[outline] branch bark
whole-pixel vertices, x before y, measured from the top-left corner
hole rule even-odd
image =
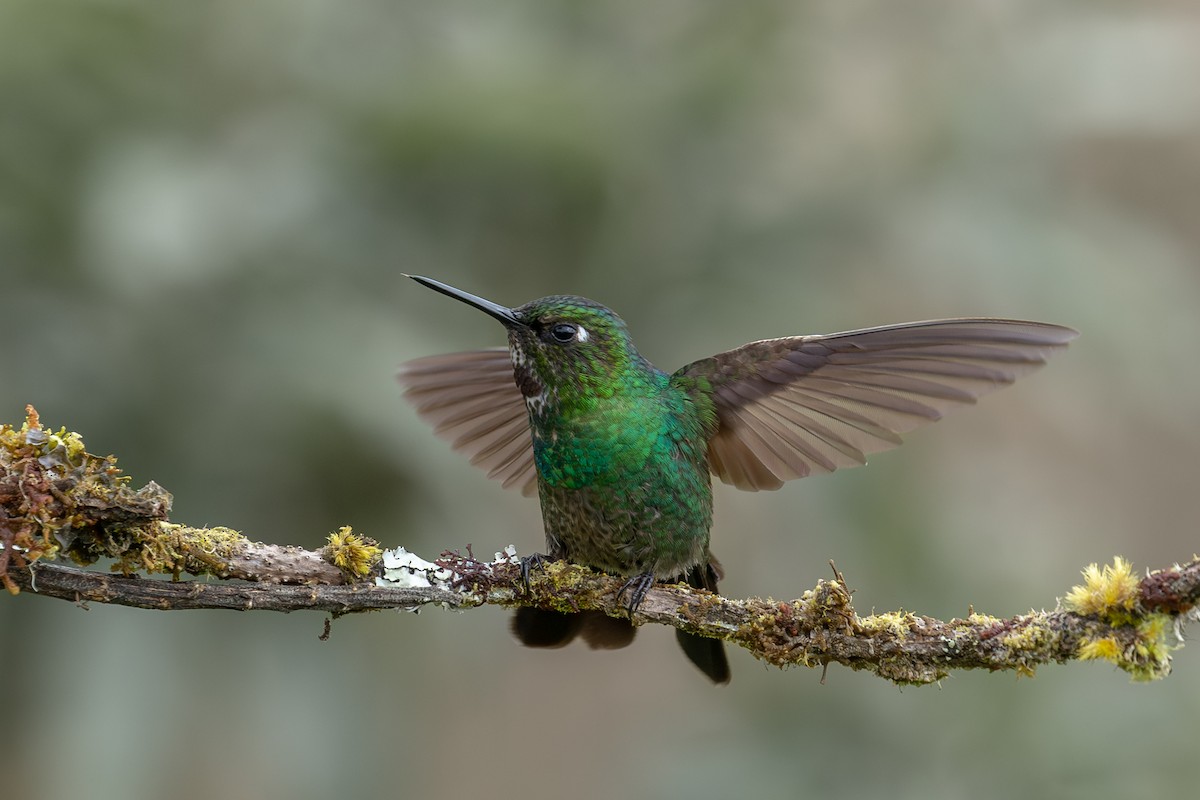
[[[338,615],[387,608],[417,609],[431,604],[459,610],[482,605],[534,606],[565,611],[597,610],[615,617],[629,614],[616,596],[624,580],[559,561],[534,571],[526,588],[513,549],[489,562],[450,552],[430,563],[401,549],[386,552],[344,527],[321,552],[257,543],[226,528],[193,528],[167,522],[171,496],[154,483],[133,492],[115,468],[115,459],[91,457],[75,434],[45,432],[31,408],[24,428],[0,427],[0,577],[12,593],[24,592],[81,603],[96,602],[159,610],[216,609],[292,611],[313,610]],[[775,666],[841,664],[903,684],[934,683],[955,669],[1009,670],[1031,675],[1039,664],[1091,659],[1109,660],[1142,681],[1169,674],[1171,650],[1180,645],[1183,622],[1196,619],[1200,593],[1200,559],[1135,578],[1128,563],[1119,558],[1102,569],[1093,564],[1084,571],[1084,584],[1068,591],[1060,608],[1004,619],[978,614],[944,621],[903,611],[861,617],[853,609],[850,590],[840,572],[790,602],[756,598],[734,600],[683,585],[655,585],[632,618],[635,624],[662,624],[735,643]],[[84,565],[105,557],[114,559],[112,575],[55,562],[65,555]],[[171,580],[142,577],[137,573],[166,573]],[[205,581],[179,580],[184,573],[206,577]]]
[[[1059,609],[1000,619],[977,614],[945,621],[904,611],[860,617],[853,610],[848,589],[840,574],[787,603],[768,599],[731,599],[681,585],[657,585],[649,591],[634,618],[636,624],[663,624],[735,643],[776,666],[841,664],[856,670],[868,670],[900,684],[934,683],[956,669],[1010,670],[1029,675],[1041,664],[1099,657],[1114,662],[1140,680],[1161,677],[1169,672],[1171,643],[1185,614],[1192,617],[1200,592],[1200,561],[1153,573],[1139,581],[1136,609],[1117,619]],[[371,581],[336,584],[230,583],[160,580],[108,574],[40,561],[22,568],[10,564],[8,575],[22,591],[81,603],[102,602],[156,610],[215,609],[327,612],[334,615],[393,608],[413,610],[430,604],[460,610],[487,604],[509,607],[530,605],[561,610],[598,610],[616,617],[627,614],[615,597],[623,581],[559,561],[532,575],[528,594],[521,585],[519,565],[510,558],[488,563],[450,554],[430,564],[404,553],[406,560]],[[259,545],[258,549],[280,551],[281,558],[294,549]]]
[[[295,585],[258,583],[214,583],[198,581],[178,581],[116,575],[40,561],[21,568],[10,566],[9,576],[22,592],[84,604],[93,602],[164,611],[194,609],[263,610],[284,612],[317,611],[339,615],[364,611],[401,608],[407,609],[435,603],[452,609],[479,605],[478,601],[463,593],[444,588],[382,587],[372,583]]]

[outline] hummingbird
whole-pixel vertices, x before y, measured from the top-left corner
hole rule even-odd
[[[490,315],[505,327],[509,346],[421,358],[402,365],[400,379],[419,415],[501,485],[539,496],[548,552],[522,560],[523,574],[545,560],[565,560],[626,578],[617,599],[628,607],[628,618],[525,607],[516,610],[512,632],[527,647],[561,647],[580,636],[593,648],[620,648],[634,639],[633,615],[653,582],[678,582],[715,592],[724,571],[709,549],[713,507],[711,476],[748,492],[779,489],[786,481],[866,463],[867,455],[900,445],[902,435],[1027,374],[1078,335],[1074,329],[1046,323],[992,318],[941,319],[838,332],[758,340],[665,373],[639,354],[624,321],[609,308],[586,298],[568,295],[546,296],[511,309],[427,277],[406,277]],[[731,674],[722,642],[677,630],[677,639],[686,656],[716,684],[728,683]]]

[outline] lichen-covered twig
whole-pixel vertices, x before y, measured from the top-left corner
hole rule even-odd
[[[0,427],[0,578],[13,594],[21,591],[80,602],[100,602],[163,610],[202,608],[327,611],[336,615],[385,608],[508,606],[530,605],[561,610],[596,610],[620,617],[626,613],[616,597],[623,581],[560,561],[533,572],[527,593],[512,549],[490,561],[451,552],[430,563],[400,549],[384,553],[375,543],[343,527],[320,552],[256,543],[227,528],[197,529],[167,522],[171,497],[154,483],[133,492],[111,459],[87,455],[77,434],[45,431],[31,408],[23,428]],[[904,684],[931,683],[958,669],[1008,670],[1029,675],[1042,663],[1106,659],[1143,681],[1168,675],[1171,649],[1180,645],[1183,622],[1196,619],[1200,590],[1200,558],[1192,561],[1138,578],[1125,560],[1084,569],[1084,583],[1068,591],[1057,609],[1001,619],[975,613],[945,622],[903,611],[859,617],[840,572],[790,602],[767,599],[733,600],[682,585],[657,585],[645,597],[633,621],[663,624],[736,643],[767,662],[781,666],[841,664]],[[113,559],[112,574],[66,566],[54,560],[64,554],[84,566],[104,557]],[[240,581],[220,583],[178,580],[184,573]],[[140,578],[137,573],[166,573],[172,580]]]
[[[778,666],[838,663],[904,684],[930,683],[958,669],[1012,670],[1029,676],[1041,664],[1091,658],[1111,660],[1142,681],[1167,675],[1180,621],[1193,612],[1200,592],[1200,559],[1156,573],[1134,582],[1130,603],[1120,594],[1117,604],[1086,614],[1064,608],[1002,619],[976,614],[947,622],[903,611],[862,617],[855,613],[843,580],[822,581],[796,601],[732,600],[683,585],[658,585],[649,591],[635,617],[635,622],[665,624],[739,644],[761,659]],[[314,610],[342,614],[369,610],[437,605],[460,609],[485,604],[512,606],[528,604],[557,609],[598,610],[618,616],[624,613],[615,599],[622,580],[559,561],[532,575],[529,595],[522,592],[519,569],[510,558],[491,563],[450,556],[430,564],[403,553],[403,560],[386,570],[390,577],[350,584],[256,584],[158,580],[106,574],[42,561],[8,573],[20,589],[78,602],[100,602],[163,610],[210,608],[287,611]],[[1109,594],[1106,583],[1121,566],[1095,571],[1100,582],[1079,591]]]
[[[80,436],[62,429],[54,431],[43,426],[36,411],[29,405],[23,427],[0,426],[0,546],[0,579],[12,594],[19,588],[5,568],[64,556],[84,566],[103,558],[114,559],[113,570],[128,575],[139,572],[169,574],[176,578],[186,574],[269,583],[299,584],[310,583],[336,584],[365,576],[381,551],[346,528],[330,537],[329,557],[298,548],[259,544],[228,528],[194,528],[167,521],[173,497],[154,482],[134,491],[112,456],[100,457],[87,453]]]

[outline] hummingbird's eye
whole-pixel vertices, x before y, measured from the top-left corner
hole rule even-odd
[[[556,342],[564,344],[572,341],[577,338],[579,330],[576,325],[568,323],[559,323],[552,326],[549,331],[551,336]]]

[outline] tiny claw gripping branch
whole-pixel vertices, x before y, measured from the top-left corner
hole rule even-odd
[[[629,578],[617,592],[616,600],[619,604],[626,593],[630,596],[627,605],[628,613],[631,618],[641,605],[647,593],[654,584],[655,577],[653,572],[645,572]]]
[[[556,560],[547,555],[539,553],[535,553],[520,559],[520,566],[522,587],[525,595],[530,595],[530,575],[532,571],[543,569],[546,564]]]

